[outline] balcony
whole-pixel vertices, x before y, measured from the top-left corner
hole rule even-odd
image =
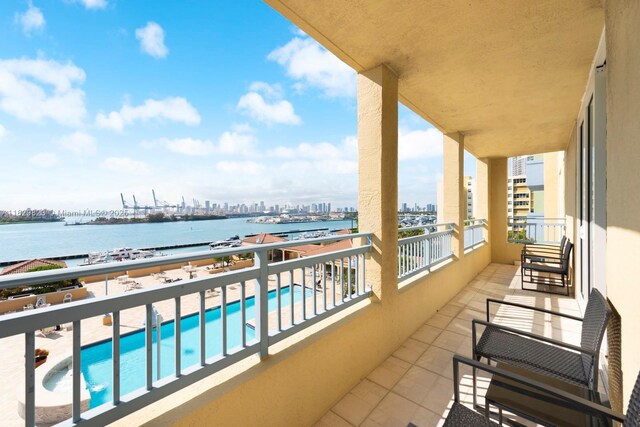
[[[631,393],[631,380],[640,369],[638,289],[633,280],[640,275],[640,228],[633,214],[640,209],[639,199],[627,197],[637,188],[639,91],[636,77],[640,72],[636,46],[640,9],[635,5],[581,0],[565,4],[549,1],[490,8],[471,2],[436,3],[412,0],[400,7],[392,2],[305,2],[298,0],[266,0],[274,8],[358,72],[358,197],[360,234],[334,240],[353,240],[353,247],[307,258],[267,264],[267,252],[280,246],[253,248],[255,265],[242,270],[184,280],[176,283],[0,317],[0,337],[4,355],[2,392],[5,421],[17,424],[15,393],[24,401],[26,425],[35,425],[37,396],[34,352],[42,343],[71,352],[73,377],[68,392],[70,418],[63,425],[117,423],[121,425],[200,425],[215,422],[221,425],[312,425],[317,422],[331,425],[438,424],[451,403],[450,354],[469,354],[469,318],[482,317],[486,295],[579,314],[592,287],[603,290],[614,310],[606,366],[611,402],[619,408]],[[508,156],[563,151],[556,178],[561,184],[549,199],[560,206],[561,229],[576,245],[571,270],[572,298],[518,291],[515,265],[523,245],[509,240],[507,210]],[[443,184],[442,223],[436,231],[398,239],[398,102],[402,103],[443,131]],[[135,330],[142,335],[141,386],[130,392],[115,386],[101,407],[83,408],[80,368],[83,345],[110,337],[116,363],[107,372],[114,385],[128,375],[117,362],[124,333]],[[180,354],[180,338],[159,356],[171,361],[168,373],[155,374],[156,351],[153,304],[179,331],[182,314],[196,314],[196,344],[188,355]],[[577,337],[572,326],[511,311],[493,313],[498,321],[571,341]],[[465,149],[477,158],[477,215],[486,221],[465,226],[466,200],[463,183]],[[121,269],[155,268],[166,262],[198,261],[213,256],[209,253],[90,270],[103,276]],[[63,272],[28,275],[0,280],[2,288],[83,275],[70,269]],[[212,308],[224,319],[233,308],[238,319],[209,332],[204,321]],[[59,324],[72,326],[59,332],[60,340],[41,337],[39,331]],[[216,253],[220,256],[247,252],[245,248]],[[111,313],[112,326],[102,325],[104,313]],[[276,295],[273,311],[269,308],[269,295]],[[180,363],[190,357],[196,362],[186,367]],[[227,331],[230,327],[240,328],[233,338]],[[290,290],[300,284],[297,298]]]
[[[519,268],[512,266],[490,264],[448,303],[440,308],[386,359],[345,395],[316,423],[316,427],[343,426],[405,426],[411,423],[418,426],[434,426],[442,424],[453,402],[453,377],[452,358],[455,353],[471,358],[471,320],[486,318],[486,298],[494,298],[559,311],[580,317],[580,309],[575,298],[537,294],[520,290]],[[530,311],[511,307],[501,307],[491,312],[493,322],[578,345],[580,340],[580,324],[569,320],[560,321],[547,315],[534,314]],[[463,370],[461,382],[463,386],[463,402],[472,408],[471,370]],[[484,405],[482,397],[489,379],[480,375],[478,391],[480,404]],[[523,422],[521,418],[510,415],[511,420]]]

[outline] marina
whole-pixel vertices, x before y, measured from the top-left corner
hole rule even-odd
[[[175,222],[116,225],[97,225],[90,227],[64,227],[65,222],[29,224],[13,224],[0,227],[0,267],[35,258],[45,258],[65,261],[68,265],[73,266],[83,263],[89,253],[110,251],[114,248],[128,247],[149,251],[161,251],[166,254],[174,254],[209,248],[210,243],[226,239],[231,236],[251,237],[261,233],[269,233],[280,237],[288,236],[292,238],[305,232],[332,231],[353,227],[352,220],[303,223],[297,223],[294,231],[289,224],[259,224],[246,222],[246,218],[230,218],[228,219],[191,222]]]

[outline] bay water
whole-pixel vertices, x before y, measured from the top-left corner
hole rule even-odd
[[[242,238],[247,234],[281,232],[326,228],[332,230],[350,228],[354,225],[351,220],[301,223],[277,224],[248,223],[245,217],[215,220],[109,225],[89,225],[65,226],[65,222],[26,224],[14,224],[0,225],[0,262],[81,254],[106,251],[120,247],[143,248],[195,243],[206,243],[202,246],[161,251],[168,254],[208,249],[207,243],[238,235]],[[83,262],[83,259],[66,261],[71,266]]]

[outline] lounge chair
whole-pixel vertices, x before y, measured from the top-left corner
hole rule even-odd
[[[45,337],[47,337],[52,334],[55,330],[55,327],[53,326],[49,326],[51,327],[47,327],[40,329],[41,334]]]
[[[640,427],[640,372],[638,375],[630,398],[626,415],[614,411],[609,408],[550,386],[508,371],[457,355],[453,359],[454,402],[442,427],[466,427],[470,426],[489,427],[498,426],[498,424],[488,419],[486,411],[484,416],[465,406],[460,403],[459,376],[459,364],[465,364],[476,370],[484,371],[492,375],[492,379],[502,380],[506,379],[513,383],[512,392],[547,401],[551,398],[558,405],[578,411],[593,418],[593,425],[609,425],[609,420],[621,422],[623,427]]]
[[[472,319],[472,352],[474,359],[479,360],[484,357],[489,361],[496,361],[511,364],[543,375],[547,375],[591,390],[597,390],[599,362],[599,351],[611,312],[608,302],[597,289],[593,289],[590,294],[584,317],[582,318],[540,308],[494,299],[487,299],[487,321]],[[489,322],[490,303],[507,305],[558,316],[582,322],[581,342],[579,346],[571,345],[554,339]],[[485,326],[480,339],[476,340],[478,334],[477,325]]]

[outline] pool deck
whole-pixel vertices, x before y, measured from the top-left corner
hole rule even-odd
[[[0,350],[5,358],[0,367],[0,400],[0,411],[3,415],[2,426],[24,426],[24,421],[18,414],[18,385],[24,383],[24,339],[22,335],[0,339]],[[61,332],[54,332],[46,337],[36,333],[36,347],[49,350],[51,358],[72,354],[72,331],[64,328]],[[112,327],[102,325],[102,316],[82,320],[81,342],[83,346],[110,338],[112,333]],[[145,316],[145,306],[121,311],[121,335],[143,328],[143,320]],[[199,311],[199,298],[196,293],[182,297],[182,317]],[[174,299],[153,303],[165,320],[172,320],[174,316]],[[86,284],[89,298],[105,297],[105,281]],[[156,277],[146,276],[135,279],[143,289],[164,286],[163,282]],[[208,293],[205,299],[205,308],[209,309],[219,306],[221,301],[221,291]],[[109,280],[108,287],[109,295],[124,294],[127,285],[114,280]],[[239,284],[229,285],[227,292],[227,303],[239,300],[241,291]],[[166,278],[188,280],[190,273],[181,269],[166,270]],[[283,308],[281,314],[283,328],[290,324],[290,308]],[[194,269],[197,277],[210,277],[205,266]],[[246,283],[246,297],[253,296],[255,287],[253,281]],[[277,316],[273,312],[269,317],[269,326],[272,330],[277,328]],[[301,319],[302,310],[301,302],[294,305],[295,320]],[[284,287],[290,285],[290,276],[283,273],[280,286]],[[307,313],[313,313],[313,298],[307,298]],[[294,275],[294,283],[302,283],[301,271],[297,270]],[[277,284],[274,276],[269,279],[269,290],[276,289]],[[321,307],[322,293],[317,293],[317,307]],[[305,281],[309,289],[311,288],[311,279],[308,273]],[[38,370],[50,368],[48,361],[38,368]],[[331,285],[329,279],[326,285]]]

